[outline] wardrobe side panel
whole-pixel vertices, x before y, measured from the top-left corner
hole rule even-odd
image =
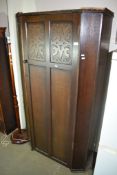
[[[96,84],[96,77],[98,61],[98,57],[100,44],[101,24],[102,15],[99,13],[82,13],[81,18],[81,23],[80,44],[80,52],[81,56],[80,63],[79,77],[78,96],[78,106],[76,124],[76,129],[74,145],[73,165],[72,169],[84,169],[86,165],[88,150],[90,125],[92,117],[92,110],[94,99]],[[85,59],[82,59],[82,55],[84,55]]]
[[[106,15],[104,15],[103,20],[102,31],[100,47],[99,63],[98,67],[97,78],[96,92],[95,97],[95,102],[94,107],[93,116],[95,116],[93,121],[92,121],[94,125],[93,125],[94,127],[92,129],[92,135],[90,140],[93,141],[89,143],[92,145],[89,145],[89,150],[97,151],[98,146],[99,142],[100,135],[102,123],[104,111],[105,104],[107,92],[109,76],[111,64],[111,56],[109,56],[109,47],[111,31],[112,21],[112,16]]]

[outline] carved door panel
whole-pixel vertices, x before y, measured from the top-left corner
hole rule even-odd
[[[67,154],[68,150],[66,148],[68,144],[69,146],[69,135],[70,117],[70,113],[71,83],[71,78],[72,58],[72,38],[73,40],[72,27],[73,26],[72,21],[51,21],[50,26],[50,48],[51,53],[50,62],[54,64],[54,67],[51,68],[51,96],[52,116],[52,156],[64,162],[68,161],[67,160]],[[68,68],[67,70],[65,69]]]
[[[55,159],[64,163],[64,164],[68,164],[70,159],[73,141],[72,137],[74,129],[75,110],[77,88],[78,70],[78,45],[79,35],[78,37],[79,19],[77,14],[77,16],[70,14],[61,14],[57,15],[43,15],[38,18],[29,17],[31,18],[25,23],[26,51],[25,56],[27,59],[27,73],[28,80],[26,84],[28,91],[28,100],[30,117],[32,122],[32,128],[33,146],[38,150],[44,153],[48,154]]]
[[[47,23],[45,17],[43,17],[38,19],[38,18],[26,20],[25,27],[25,33],[24,35],[26,39],[25,48],[26,46],[25,58],[27,59],[23,61],[26,62],[25,66],[26,72],[25,70],[25,75],[27,78],[26,85],[27,95],[29,112],[31,120],[31,130],[33,141],[33,146],[34,148],[47,154],[49,154],[49,134],[48,136],[49,130],[49,116],[48,118],[49,112],[49,108],[48,103],[49,105],[48,96],[48,85],[47,76],[48,72],[47,63],[47,54],[46,50],[47,50],[46,42],[48,33],[46,31]]]
[[[63,163],[65,164],[69,164],[68,160],[71,160],[70,156],[72,148],[73,138],[72,139],[73,130],[74,126],[73,125],[75,114],[74,116],[75,109],[77,88],[76,81],[77,83],[78,67],[78,40],[79,36],[78,35],[79,19],[77,15],[77,20],[75,19],[75,15],[69,14],[65,15],[61,15],[57,14],[59,15],[52,16],[50,22],[50,66],[51,64],[50,71],[50,78],[51,110],[51,130],[52,134],[51,136],[52,140],[51,144],[51,153],[54,158],[59,160]]]
[[[28,59],[32,60],[41,61],[43,62],[46,61],[45,46],[45,23],[43,22],[30,22],[27,24],[27,28],[28,44],[27,42],[28,46]]]

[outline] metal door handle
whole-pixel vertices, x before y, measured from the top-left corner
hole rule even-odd
[[[85,60],[86,59],[85,54],[81,54],[81,60]]]

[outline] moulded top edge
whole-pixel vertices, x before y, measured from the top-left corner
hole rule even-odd
[[[103,13],[109,15],[114,16],[114,13],[110,10],[107,8],[81,8],[82,13],[83,12],[87,12],[98,13]]]
[[[114,16],[114,13],[110,10],[107,8],[83,8],[79,9],[75,9],[63,10],[49,11],[34,12],[30,12],[26,13],[19,12],[15,15],[20,16],[29,15],[33,16],[31,15],[36,15],[41,14],[39,15],[44,14],[48,14],[63,13],[75,13],[73,12],[82,13],[105,13],[103,14]]]

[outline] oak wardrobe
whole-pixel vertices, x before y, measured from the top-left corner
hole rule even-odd
[[[84,9],[47,12],[23,13],[17,13],[17,24],[19,43],[23,88],[26,114],[28,126],[30,133],[32,148],[65,165],[72,170],[83,170],[90,166],[94,163],[94,159],[99,139],[106,95],[111,60],[108,56],[109,44],[113,14],[111,11],[105,8],[106,9]]]

